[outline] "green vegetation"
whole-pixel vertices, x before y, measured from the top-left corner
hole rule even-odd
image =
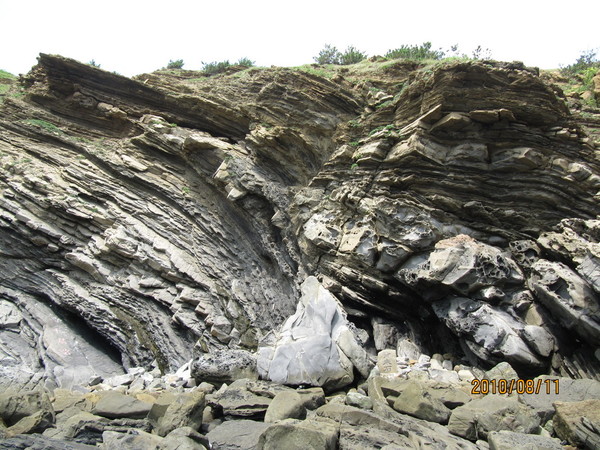
[[[302,66],[298,66],[297,69],[313,75],[319,76],[325,78],[331,79],[335,74],[331,69],[331,67],[326,66],[322,67],[311,65],[304,65]]]
[[[431,42],[426,42],[422,44],[410,46],[404,45],[398,48],[389,50],[385,55],[386,58],[391,59],[396,59],[425,60],[429,59],[434,60],[438,60],[444,58],[445,52],[440,49],[436,50],[431,50],[432,44]]]
[[[586,50],[580,55],[576,62],[567,66],[561,68],[561,73],[569,79],[568,84],[564,89],[567,94],[577,93],[581,94],[585,92],[593,92],[594,88],[593,78],[600,72],[600,62],[596,56],[596,51],[592,50]],[[593,95],[585,98],[584,102],[589,106],[595,107],[599,105]]]
[[[0,70],[0,78],[14,79],[18,78],[16,76],[6,71],[2,70]]]
[[[225,72],[231,67],[240,67],[249,68],[254,66],[254,62],[248,58],[244,57],[241,58],[233,65],[227,60],[219,62],[201,63],[203,64],[202,71],[207,75],[213,75]]]
[[[590,69],[594,69],[596,70],[600,68],[600,62],[596,56],[597,54],[595,50],[588,50],[583,52],[576,61],[576,62],[567,66],[561,68],[561,72],[565,75],[571,75],[584,72]]]
[[[28,119],[23,121],[24,123],[38,127],[42,128],[46,131],[54,133],[62,133],[62,130],[55,125],[46,121],[38,119]]]
[[[90,60],[88,64],[93,67],[100,68],[101,66],[100,64],[96,63],[94,59],[93,59],[91,60]]]
[[[170,60],[169,63],[167,65],[167,69],[182,69],[184,64],[183,58],[178,60],[174,60],[176,61]]]
[[[323,65],[327,64],[342,65],[348,65],[357,63],[367,58],[367,54],[360,51],[353,46],[349,46],[342,54],[336,47],[326,44],[325,46],[314,59],[317,64]]]

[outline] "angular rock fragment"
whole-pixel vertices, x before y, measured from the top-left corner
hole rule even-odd
[[[302,295],[296,312],[269,341],[265,341],[258,350],[258,368],[260,376],[282,384],[322,386],[327,389],[334,389],[350,384],[354,378],[353,370],[354,366],[368,374],[372,363],[364,350],[358,343],[353,335],[345,314],[336,299],[313,277],[309,277],[302,285]]]

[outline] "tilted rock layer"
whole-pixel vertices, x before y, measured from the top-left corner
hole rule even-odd
[[[19,81],[24,95],[6,96],[0,109],[0,376],[2,384],[69,386],[130,367],[157,364],[165,371],[176,369],[198,352],[210,353],[227,348],[255,351],[270,331],[277,330],[296,310],[302,282],[312,274],[341,302],[356,335],[370,354],[408,338],[427,353],[455,353],[487,368],[505,359],[526,374],[554,372],[573,377],[599,377],[599,362],[594,352],[600,342],[599,208],[600,169],[594,144],[573,120],[559,90],[541,80],[536,71],[515,63],[456,62],[427,68],[406,62],[368,63],[338,70],[331,79],[298,69],[252,69],[210,77],[191,71],[159,72],[130,79],[60,57],[41,55],[37,66]],[[329,344],[330,354],[351,361]]]

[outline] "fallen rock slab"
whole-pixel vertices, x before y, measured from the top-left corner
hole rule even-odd
[[[568,441],[571,445],[594,449],[600,448],[600,399],[592,399],[578,402],[555,402],[554,406],[556,413],[553,419],[553,426],[556,433],[560,438]]]
[[[518,402],[517,397],[505,397],[498,395],[488,395],[482,398],[474,400],[453,410],[448,423],[448,428],[451,433],[473,441],[487,438],[489,432],[503,430],[514,431],[528,434],[534,432],[540,424],[540,420],[534,410]]]
[[[530,450],[562,450],[563,447],[560,440],[544,436],[519,433],[503,430],[498,432],[493,431],[488,434],[488,442],[490,450],[513,450],[517,449]]]
[[[256,449],[260,436],[270,425],[266,423],[243,419],[233,421],[226,421],[211,430],[206,436],[213,448],[225,450],[245,450]]]

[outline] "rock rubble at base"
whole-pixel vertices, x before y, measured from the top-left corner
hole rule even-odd
[[[176,373],[164,375],[138,368],[130,369],[128,376],[111,377],[74,390],[56,389],[52,392],[8,392],[0,395],[0,433],[0,448],[24,448],[35,445],[67,449],[102,448],[163,449],[219,449],[223,450],[312,448],[316,449],[417,448],[500,449],[515,448],[563,448],[562,443],[592,447],[599,439],[597,409],[600,398],[600,382],[543,376],[540,381],[559,380],[559,394],[473,394],[471,379],[508,380],[518,376],[509,364],[503,363],[485,372],[445,358],[441,355],[417,354],[409,342],[401,342],[397,349],[383,349],[375,359],[377,364],[368,376],[350,389],[326,392],[320,387],[295,387],[258,379],[239,378],[228,384],[213,384],[197,379],[190,384],[188,363]]]

